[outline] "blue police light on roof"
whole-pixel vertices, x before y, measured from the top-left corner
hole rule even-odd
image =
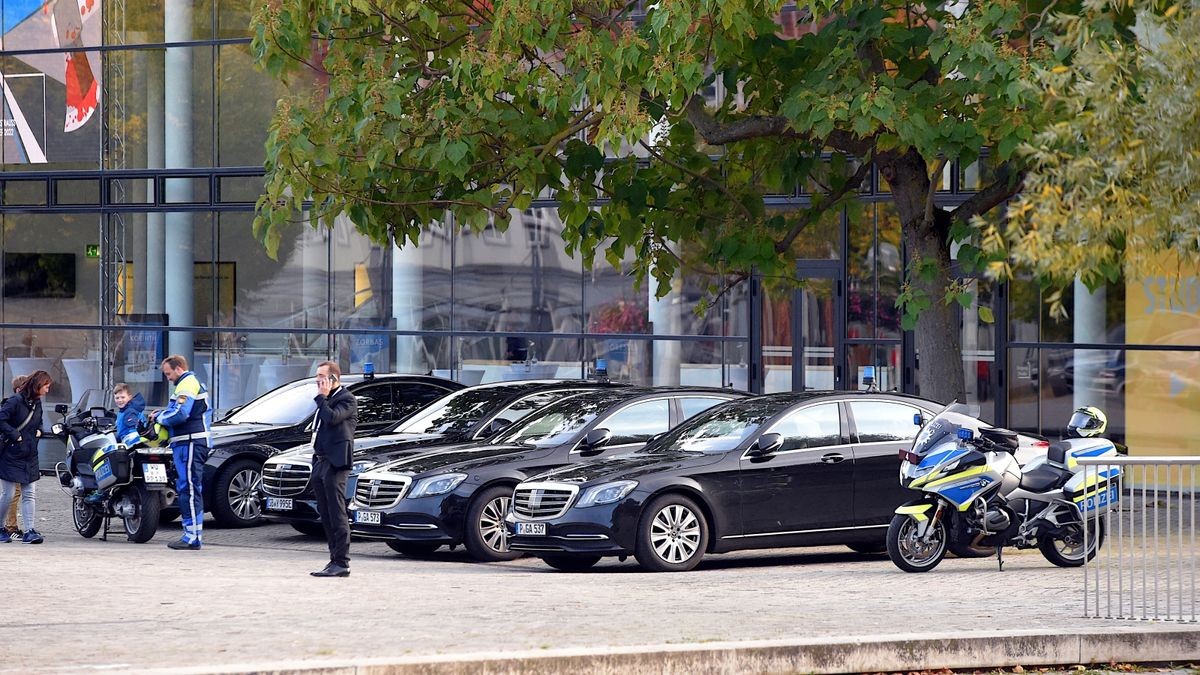
[[[366,379],[372,379],[375,373],[375,370],[373,362],[368,360],[363,363],[363,373]]]

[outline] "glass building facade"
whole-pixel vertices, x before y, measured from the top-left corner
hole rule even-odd
[[[635,286],[627,259],[620,270],[567,254],[554,205],[546,202],[515,214],[507,231],[462,232],[450,216],[426,229],[416,249],[375,245],[343,218],[288,230],[274,260],[251,234],[254,203],[261,189],[267,126],[283,87],[255,69],[250,49],[250,3],[203,0],[77,0],[46,5],[39,0],[0,0],[3,23],[0,70],[4,83],[0,199],[3,294],[0,298],[0,342],[5,380],[41,368],[54,376],[51,402],[75,401],[84,391],[125,380],[160,405],[167,392],[156,365],[165,354],[184,353],[213,391],[218,410],[237,406],[286,381],[308,375],[327,357],[354,371],[370,360],[379,371],[434,372],[470,383],[534,377],[585,378],[602,362],[613,379],[648,384],[710,384],[765,392],[811,388],[860,388],[865,367],[874,366],[879,387],[914,391],[920,360],[893,304],[902,284],[905,253],[887,185],[876,175],[863,184],[858,202],[813,226],[793,246],[799,289],[758,278],[736,286],[701,316],[695,310],[713,279],[682,274],[659,299],[656,286]],[[1024,280],[996,287],[979,280],[974,305],[962,311],[963,365],[969,399],[994,423],[1057,436],[1076,405],[1096,405],[1107,411],[1115,437],[1159,451],[1198,452],[1162,421],[1200,411],[1200,324],[1195,271],[1170,279],[1114,284],[1093,295],[1076,288],[1067,303],[1070,320],[1048,318],[1038,285]],[[947,167],[937,201],[952,208],[988,179],[986,162]],[[808,200],[801,186],[770,197],[771,207],[787,209]],[[978,319],[981,305],[994,311],[995,324]]]

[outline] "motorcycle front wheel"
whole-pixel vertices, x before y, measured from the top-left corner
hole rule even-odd
[[[73,504],[72,513],[74,527],[80,535],[86,538],[92,538],[98,533],[102,525],[103,520],[99,511],[78,497],[72,499]]]
[[[1083,525],[1077,522],[1063,526],[1057,534],[1040,536],[1038,540],[1039,550],[1048,561],[1059,567],[1078,567],[1084,565]],[[1106,533],[1106,519],[1102,518],[1095,521],[1089,521],[1087,560],[1092,560],[1103,543]]]
[[[921,523],[916,518],[906,514],[896,514],[889,527],[886,541],[889,558],[901,570],[912,573],[926,572],[935,568],[945,556],[947,548],[947,532],[941,520],[931,521],[926,537],[922,538],[918,535]]]
[[[152,539],[158,527],[162,505],[162,498],[160,493],[150,491],[144,483],[133,483],[125,493],[124,499],[129,501],[134,507],[134,515],[123,518],[125,531],[129,540],[135,543],[144,543]]]

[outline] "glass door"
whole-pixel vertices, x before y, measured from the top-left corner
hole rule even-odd
[[[810,390],[833,390],[846,388],[844,378],[842,337],[844,333],[844,309],[841,261],[819,260],[815,261],[801,260],[797,266],[797,277],[800,283],[794,294],[793,304],[796,309],[794,327],[798,339],[794,341],[792,357],[796,365],[792,373],[792,389],[797,391]]]

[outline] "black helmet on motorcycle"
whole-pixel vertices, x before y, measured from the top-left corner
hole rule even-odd
[[[1067,426],[1067,436],[1083,438],[1102,435],[1106,429],[1107,421],[1105,414],[1098,408],[1093,406],[1076,408]]]

